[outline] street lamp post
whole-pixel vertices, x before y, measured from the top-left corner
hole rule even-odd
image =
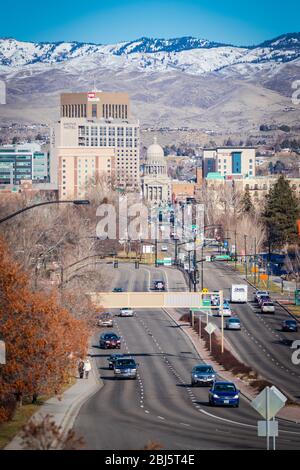
[[[90,204],[90,200],[59,200],[57,201],[48,201],[40,203],[35,204],[21,209],[1,219],[0,220],[0,224],[24,212],[34,208],[50,204],[66,204],[70,203],[76,205],[86,205]]]
[[[248,277],[247,260],[247,235],[244,235],[244,242],[245,258],[245,270],[246,280]]]

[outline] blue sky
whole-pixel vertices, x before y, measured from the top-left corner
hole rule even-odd
[[[26,1],[14,0],[13,5],[6,0],[1,6],[1,14],[0,37],[14,37],[20,40],[33,41],[67,41],[71,40],[100,43],[111,43],[138,38],[142,36],[172,38],[186,35],[239,45],[252,45],[277,36],[286,32],[295,32],[300,30],[300,0],[285,0],[285,2],[277,2],[273,0],[253,0],[246,2],[242,0],[175,0],[171,1],[161,0],[76,0]]]

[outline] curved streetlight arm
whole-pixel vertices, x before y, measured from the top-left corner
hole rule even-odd
[[[60,200],[56,201],[50,201],[39,203],[29,206],[28,206],[13,213],[1,219],[0,220],[0,224],[18,215],[19,214],[34,208],[37,207],[52,204],[70,203],[76,205],[86,205],[90,203],[90,201],[88,200],[73,200],[67,201]]]

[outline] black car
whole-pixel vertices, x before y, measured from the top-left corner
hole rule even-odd
[[[121,345],[121,341],[119,336],[115,333],[102,333],[100,337],[99,344],[100,348],[108,349],[109,348],[116,348],[120,349]]]
[[[115,362],[119,359],[123,357],[123,355],[121,354],[114,354],[110,355],[107,359],[108,361],[109,369],[114,369]]]
[[[282,323],[282,331],[289,332],[297,332],[298,330],[298,324],[296,320],[291,319],[289,320],[284,320]]]

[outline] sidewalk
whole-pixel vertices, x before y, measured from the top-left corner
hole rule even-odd
[[[229,371],[225,370],[222,365],[215,361],[208,350],[204,347],[203,342],[199,337],[195,330],[191,327],[189,323],[181,321],[179,319],[181,315],[173,309],[164,310],[175,323],[184,333],[192,343],[196,351],[204,362],[211,364],[220,376],[226,380],[234,382],[243,395],[247,400],[252,401],[258,393],[253,388]],[[300,423],[300,406],[289,405],[284,407],[277,415],[277,417],[294,423]]]
[[[104,385],[97,375],[97,370],[91,357],[92,369],[88,379],[77,379],[76,383],[64,392],[61,401],[57,397],[53,397],[45,402],[41,407],[42,408],[31,417],[34,418],[39,418],[48,414],[53,416],[53,420],[57,425],[61,427],[64,435],[72,428],[81,406],[86,400],[97,392]],[[20,435],[16,435],[10,443],[6,446],[4,450],[22,450]]]

